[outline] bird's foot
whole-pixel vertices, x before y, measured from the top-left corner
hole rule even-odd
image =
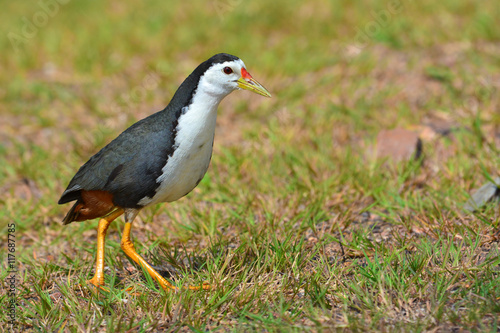
[[[159,274],[156,276],[154,276],[160,286],[166,291],[178,291],[182,289],[185,290],[211,290],[212,288],[210,284],[208,282],[204,281],[201,285],[197,286],[187,285],[189,286],[182,286],[181,288],[174,285],[160,275]]]
[[[104,291],[109,293],[110,291],[108,288],[104,287],[104,283],[100,283],[99,278],[98,280],[95,276],[91,279],[86,281],[89,286],[89,287],[93,288],[97,293],[99,290]],[[141,293],[136,292],[134,287],[129,287],[122,290],[125,292],[127,292],[131,294],[137,296],[141,294]]]
[[[98,292],[100,290],[107,292],[109,292],[109,288],[108,290],[105,286],[104,288],[104,283],[103,278],[101,279],[96,276],[95,276],[89,280],[85,281],[92,287],[93,286],[95,290],[96,291]]]
[[[201,286],[194,286],[188,285],[190,286],[185,286],[184,289],[193,290],[211,290],[212,288],[212,287],[208,282],[204,281]]]

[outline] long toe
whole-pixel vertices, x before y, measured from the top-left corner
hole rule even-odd
[[[213,289],[211,285],[208,282],[204,281],[201,286],[192,286],[190,285],[186,287],[184,287],[185,289],[194,290],[211,290]]]

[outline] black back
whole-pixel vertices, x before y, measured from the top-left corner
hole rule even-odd
[[[238,58],[228,54],[221,53],[212,57],[198,66],[182,83],[165,109],[135,123],[88,160],[77,172],[62,195],[58,203],[63,204],[81,198],[81,190],[100,190],[110,192],[113,196],[114,205],[124,208],[140,208],[138,202],[146,196],[153,197],[160,184],[156,182],[169,158],[175,151],[175,139],[177,132],[178,119],[182,116],[182,108],[191,104],[199,82],[205,71],[214,64],[237,60]]]

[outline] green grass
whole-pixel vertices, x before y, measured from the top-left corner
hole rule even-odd
[[[17,283],[17,332],[105,331],[116,332],[184,331],[378,331],[498,331],[500,302],[499,205],[491,204],[473,215],[462,209],[470,194],[489,179],[497,177],[500,163],[500,53],[499,4],[494,1],[402,1],[399,10],[380,23],[375,20],[390,9],[385,1],[218,1],[212,2],[193,1],[188,4],[132,1],[127,3],[95,1],[60,3],[57,12],[20,44],[13,47],[8,33],[22,34],[25,20],[31,21],[41,10],[39,3],[12,2],[0,15],[0,69],[0,240],[7,245],[8,226],[15,222]],[[213,291],[164,292],[122,253],[120,243],[123,220],[111,224],[106,243],[106,285],[110,292],[96,292],[85,283],[93,274],[97,221],[62,226],[60,222],[69,207],[56,205],[60,195],[79,166],[132,123],[165,106],[182,80],[202,61],[221,51],[241,56],[251,74],[272,92],[272,100],[237,91],[221,103],[211,168],[199,186],[183,200],[142,210],[131,231],[137,250],[178,286],[211,282]],[[423,140],[424,161],[391,163],[370,154],[381,129],[404,128],[417,131]],[[7,305],[7,259],[2,262],[0,302]],[[8,245],[0,247],[1,258],[7,258]],[[7,311],[1,311],[0,322],[8,321]],[[439,135],[440,125],[450,132]]]

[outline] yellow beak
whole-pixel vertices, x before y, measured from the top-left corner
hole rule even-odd
[[[248,75],[243,76],[239,79],[237,80],[239,88],[251,91],[260,95],[267,97],[271,97],[271,95],[265,87],[264,87],[258,82],[254,79],[248,74]]]

